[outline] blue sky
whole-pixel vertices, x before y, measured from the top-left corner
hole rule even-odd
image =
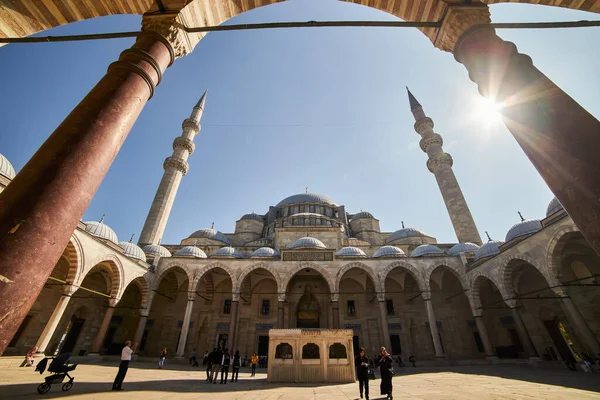
[[[97,220],[106,212],[106,221],[123,241],[139,233],[161,177],[163,160],[172,153],[172,140],[181,134],[181,123],[206,87],[210,90],[189,173],[184,177],[162,243],[176,244],[195,230],[212,225],[224,232],[232,232],[236,219],[248,212],[264,213],[283,198],[305,190],[326,195],[353,213],[363,210],[373,213],[385,231],[399,230],[401,223],[421,229],[443,242],[457,241],[433,175],[426,169],[426,155],[420,150],[404,87],[408,85],[435,123],[435,130],[445,138],[444,149],[454,157],[454,169],[480,232],[489,231],[494,239],[503,239],[507,230],[518,221],[517,209],[527,218],[542,218],[552,194],[501,122],[482,118],[480,96],[464,69],[450,54],[439,51],[416,29],[376,28],[317,28],[212,33],[203,38],[192,54],[174,62],[138,120],[84,216],[83,220]],[[122,50],[134,43],[132,39],[64,43],[8,45],[0,48],[0,76],[2,123],[0,150],[19,170],[61,121],[97,82]],[[551,30],[500,30],[499,35],[533,58],[534,64],[594,115],[600,118],[600,74],[599,28]],[[226,22],[235,23],[305,20],[394,20],[392,16],[367,7],[330,0],[296,0],[252,10]],[[491,6],[493,22],[546,21],[600,19],[594,14],[543,6],[507,4]],[[138,30],[140,16],[111,16],[60,27],[41,34],[67,34]]]

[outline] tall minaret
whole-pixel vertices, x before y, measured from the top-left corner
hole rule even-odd
[[[173,145],[173,152],[172,156],[165,159],[163,166],[165,171],[158,188],[147,217],[138,242],[140,246],[151,244],[158,244],[161,240],[182,178],[187,172],[189,168],[187,161],[188,157],[192,154],[195,148],[193,139],[200,132],[200,122],[203,112],[207,94],[206,90],[195,106],[189,118],[184,120],[182,126],[182,135],[174,140]]]
[[[434,124],[432,120],[426,116],[420,104],[407,88],[410,106],[416,122],[414,128],[417,133],[422,136],[420,143],[420,147],[428,156],[427,167],[435,176],[459,242],[470,242],[478,244],[482,243],[481,239],[466,201],[455,176],[452,169],[453,161],[452,157],[448,154],[444,152],[442,147],[443,141],[441,136],[433,131]]]

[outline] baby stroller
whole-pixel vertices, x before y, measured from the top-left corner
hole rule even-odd
[[[53,374],[45,378],[45,382],[41,383],[37,388],[37,392],[40,394],[46,394],[50,389],[52,384],[62,384],[66,376],[70,379],[61,386],[63,391],[68,391],[72,388],[74,377],[69,376],[69,372],[74,370],[78,364],[67,365],[72,353],[64,353],[54,358],[45,358],[39,363],[35,370],[43,374],[49,361],[51,360],[50,364],[48,367],[48,372],[54,373]]]

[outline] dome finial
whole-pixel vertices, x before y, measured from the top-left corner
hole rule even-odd
[[[129,242],[130,243],[132,243],[133,239],[135,235],[136,234],[132,234],[130,239]]]
[[[99,221],[99,223],[103,223],[103,222],[105,218],[106,214],[104,213]]]
[[[402,228],[404,229],[405,228],[404,221],[401,221]]]
[[[308,193],[308,186],[306,186],[305,189],[305,193]]]
[[[521,222],[524,222],[525,220],[520,211],[517,211],[518,214],[521,220]]]
[[[487,231],[485,231],[485,233],[488,239],[488,241],[492,241],[492,239]]]

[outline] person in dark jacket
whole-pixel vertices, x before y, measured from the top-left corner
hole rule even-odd
[[[393,398],[392,393],[393,361],[391,356],[387,351],[385,347],[381,347],[381,357],[379,363],[380,374],[381,374],[380,394],[387,395],[387,399],[392,400]]]
[[[206,360],[206,373],[207,377],[206,379],[210,384],[212,381],[212,363],[214,356],[215,351],[218,349],[214,348],[213,349],[205,358]]]
[[[239,370],[241,366],[241,358],[238,350],[237,349],[233,357],[232,364],[232,374],[230,383],[231,382],[238,382]]]
[[[226,384],[227,382],[230,364],[231,364],[231,356],[226,348],[223,354],[221,365],[221,384]]]
[[[216,384],[218,380],[218,376],[220,369],[223,356],[223,353],[220,348],[216,348],[218,349],[213,353],[212,366],[212,374],[211,372],[212,380],[212,384]]]
[[[369,400],[369,379],[368,375],[369,367],[369,361],[365,354],[365,348],[360,348],[359,354],[355,358],[355,366],[357,370],[357,377],[359,384],[360,398],[363,399],[363,392],[364,392],[366,400]]]

